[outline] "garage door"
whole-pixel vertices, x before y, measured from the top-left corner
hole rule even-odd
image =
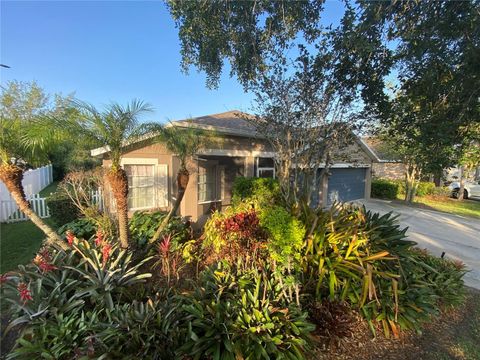
[[[365,197],[366,168],[335,168],[330,170],[331,174],[328,181],[328,203],[330,204],[335,200],[344,202],[362,199]]]

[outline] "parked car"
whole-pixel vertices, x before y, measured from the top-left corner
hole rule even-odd
[[[464,187],[464,198],[467,199],[472,196],[476,197],[480,197],[480,181],[476,181],[474,182],[465,182]],[[452,197],[457,198],[458,198],[458,193],[460,189],[460,183],[458,182],[453,182],[449,185],[449,190],[450,188],[451,192]]]

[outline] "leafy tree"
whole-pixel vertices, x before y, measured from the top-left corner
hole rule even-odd
[[[65,244],[52,228],[45,223],[35,212],[26,198],[22,183],[24,171],[28,166],[44,165],[47,160],[47,155],[48,151],[55,143],[57,139],[57,130],[53,123],[47,119],[38,117],[34,120],[25,122],[17,118],[6,118],[7,114],[2,113],[0,120],[0,180],[3,182],[21,211],[39,228],[44,232],[47,237],[46,243],[51,244],[55,243],[64,248]]]
[[[416,116],[410,116],[406,127],[392,126],[400,131],[413,127],[419,131],[416,141],[412,146],[420,147],[428,157],[423,171],[440,175],[444,168],[458,164],[466,135],[465,131],[480,119],[480,79],[478,75],[478,69],[480,65],[480,20],[480,1],[389,1],[387,2],[359,2],[359,13],[365,29],[374,28],[378,31],[386,34],[386,39],[392,48],[398,75],[397,91],[412,104],[410,113]],[[389,126],[392,121],[398,124],[398,118],[389,113],[384,116],[384,122]],[[395,98],[394,105],[399,104]]]
[[[325,0],[275,1],[262,0],[252,1],[234,1],[222,0],[201,2],[177,1],[168,1],[168,7],[179,31],[183,69],[187,71],[191,65],[206,73],[208,87],[217,87],[225,60],[229,61],[231,69],[230,75],[235,76],[247,91],[264,75],[271,71],[271,63],[280,62],[287,59],[294,60],[298,54],[297,46],[302,46],[314,54],[318,51],[319,57],[323,57],[325,50],[325,41],[329,41],[330,48],[334,50],[335,56],[329,59],[334,69],[330,75],[336,79],[339,87],[360,90],[367,111],[377,116],[379,107],[385,107],[384,78],[389,72],[392,63],[391,52],[383,41],[382,28],[369,26],[360,19],[354,8],[347,3],[342,21],[339,27],[325,26],[320,22]]]
[[[91,139],[108,148],[110,156],[111,165],[106,174],[106,177],[111,189],[115,202],[118,220],[120,242],[123,249],[129,247],[128,220],[128,181],[126,172],[121,166],[121,160],[123,147],[128,144],[135,141],[156,128],[156,124],[144,123],[140,123],[139,119],[141,115],[152,110],[150,106],[138,100],[134,100],[126,106],[124,106],[114,103],[108,106],[102,111],[97,110],[94,106],[84,102],[76,101],[73,104],[80,114],[79,122],[73,124],[73,129],[77,128],[83,137]],[[80,125],[82,129],[78,129],[77,125]]]
[[[72,94],[65,96],[58,94],[50,95],[34,81],[30,82],[9,81],[2,88],[0,99],[0,111],[2,116],[6,119],[16,119],[24,125],[41,117],[53,117],[59,119],[69,119],[74,120],[76,117],[76,111],[69,105],[73,97]],[[82,139],[67,132],[61,132],[61,126],[57,128],[57,140],[54,146],[48,149],[47,158],[52,164],[53,168],[54,178],[61,179],[66,172],[81,169],[89,169],[99,164],[98,161],[90,156],[89,150],[98,144],[85,143]]]
[[[198,153],[206,145],[209,140],[209,134],[203,131],[190,127],[178,127],[172,124],[166,127],[158,127],[159,136],[158,140],[165,144],[169,151],[175,154],[180,161],[180,166],[177,175],[177,193],[175,202],[168,214],[163,220],[151,240],[151,242],[158,240],[161,234],[171,219],[177,212],[183,198],[189,182],[190,174],[187,165],[187,160]]]

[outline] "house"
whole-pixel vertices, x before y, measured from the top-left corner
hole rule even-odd
[[[201,151],[193,158],[189,160],[187,166],[191,174],[189,183],[180,207],[180,214],[201,225],[215,208],[220,210],[230,205],[232,196],[232,186],[235,178],[240,176],[253,177],[275,177],[274,158],[275,154],[265,139],[256,132],[252,124],[242,118],[239,111],[229,111],[223,113],[199,117],[192,119],[172,122],[172,126],[185,127],[194,127],[199,129],[215,131],[215,140],[211,146]],[[122,156],[122,165],[126,171],[129,179],[129,211],[159,208],[166,210],[173,204],[176,191],[176,175],[179,168],[179,159],[153,138],[147,138],[126,146]],[[329,179],[319,186],[317,195],[322,204],[327,204],[336,199],[343,201],[366,199],[370,198],[370,184],[372,163],[377,158],[362,140],[356,137],[356,141],[336,154]],[[92,150],[92,155],[102,158],[104,167],[110,165],[108,149],[100,148]]]
[[[393,180],[403,180],[405,176],[405,166],[403,162],[399,160],[392,150],[387,145],[377,138],[373,137],[365,137],[361,139],[371,150],[375,156],[375,160],[372,165],[372,177]]]

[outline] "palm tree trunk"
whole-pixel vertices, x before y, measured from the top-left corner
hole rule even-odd
[[[110,185],[116,204],[119,232],[119,236],[121,247],[125,249],[129,247],[128,215],[128,179],[125,170],[121,168],[112,168],[107,174],[107,179]]]
[[[178,210],[185,193],[189,180],[189,173],[187,169],[183,168],[184,169],[180,169],[177,175],[177,195],[176,200],[172,208],[162,222],[149,242],[154,243],[159,239],[161,234],[164,230],[168,224],[171,218],[176,214]]]
[[[10,164],[0,166],[0,178],[7,188],[18,207],[38,228],[44,232],[47,237],[45,243],[49,245],[56,244],[64,249],[68,248],[66,244],[55,231],[42,220],[32,209],[30,204],[26,199],[22,183],[23,175],[23,170],[16,165]]]

